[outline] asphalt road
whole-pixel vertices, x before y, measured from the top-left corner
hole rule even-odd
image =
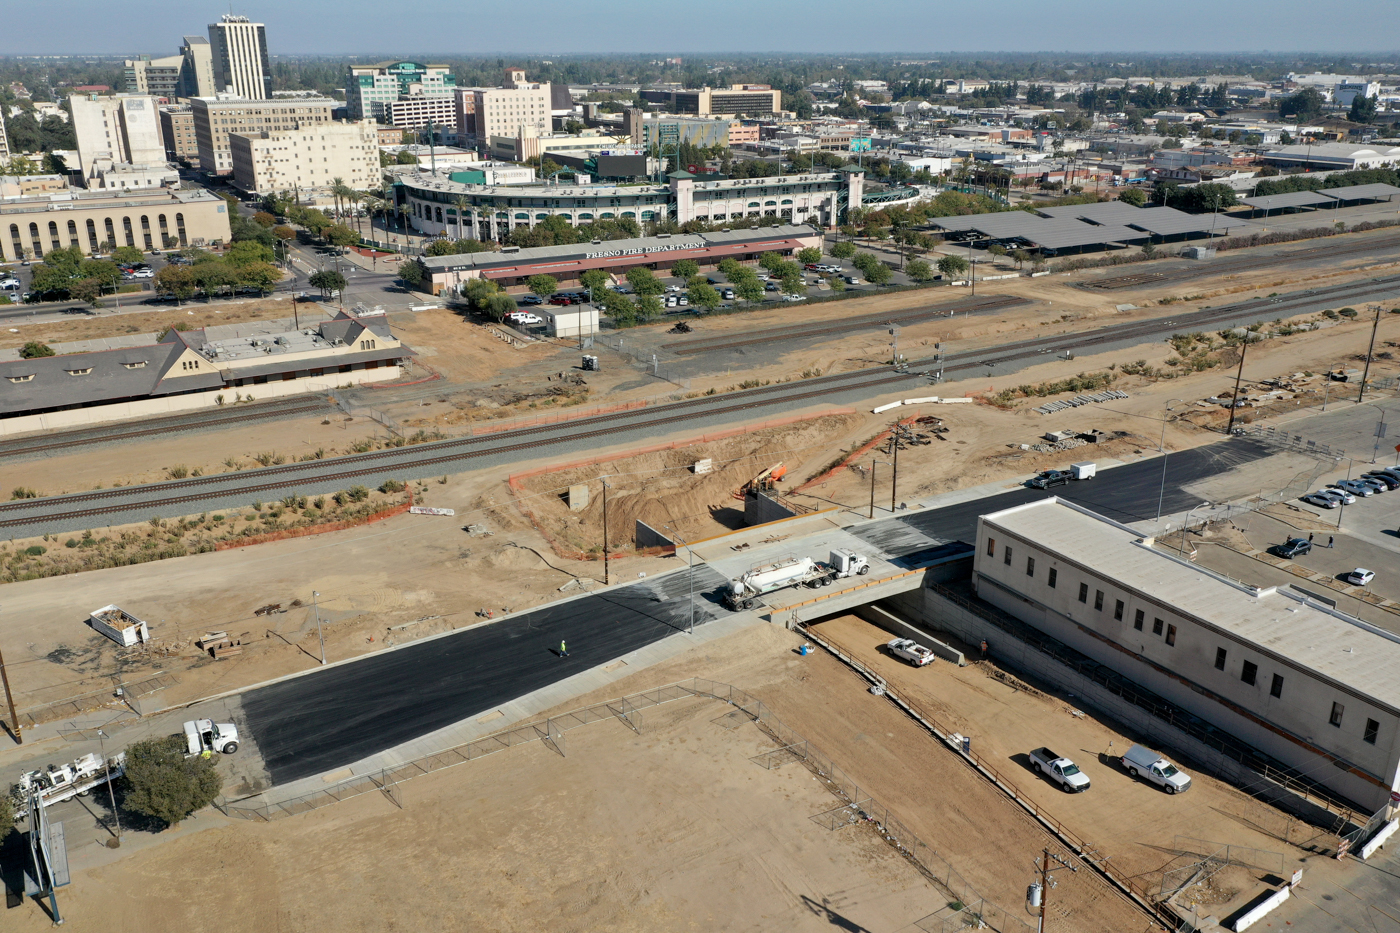
[[[690,621],[689,574],[682,573],[549,606],[526,614],[380,654],[257,690],[243,697],[243,711],[274,783],[279,784],[335,769],[482,712],[685,630]],[[704,565],[696,568],[697,625],[720,614],[716,593],[724,579]],[[568,644],[568,656],[559,656],[560,641]]]
[[[690,619],[689,574],[677,572],[646,582],[549,606],[524,615],[376,655],[251,692],[242,698],[247,720],[274,783],[284,783],[343,766],[496,707],[685,629]],[[954,540],[974,541],[977,515],[1057,494],[1123,522],[1155,516],[1163,464],[1157,458],[1108,470],[1093,480],[1047,491],[1020,490],[856,527],[851,531],[892,556],[906,556]],[[1178,510],[1199,502],[1179,487],[1270,454],[1269,447],[1239,438],[1169,455],[1164,510]],[[697,625],[726,613],[718,601],[723,576],[707,566],[696,571]],[[561,638],[571,646],[567,659],[556,655]]]

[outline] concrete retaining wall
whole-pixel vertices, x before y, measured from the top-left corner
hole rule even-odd
[[[799,513],[776,498],[760,491],[745,495],[745,523],[750,526],[760,525],[777,520],[793,517]]]
[[[855,614],[866,621],[883,629],[898,637],[911,639],[917,643],[932,650],[936,656],[962,667],[967,663],[962,652],[916,627],[906,620],[884,608],[876,605],[866,605],[854,609]]]
[[[891,596],[884,601],[891,610],[927,627],[951,634],[972,645],[987,640],[991,657],[999,664],[1047,682],[1058,691],[1075,696],[1078,705],[1094,709],[1145,738],[1147,743],[1238,787],[1314,825],[1331,828],[1339,820],[1336,814],[1298,795],[1111,692],[1106,687],[1056,661],[987,620],[930,589],[924,588]]]

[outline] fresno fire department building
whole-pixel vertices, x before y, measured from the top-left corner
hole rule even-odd
[[[603,269],[619,279],[633,268],[642,267],[664,274],[682,259],[695,261],[703,271],[715,268],[725,257],[752,263],[764,252],[776,252],[787,257],[806,247],[821,247],[823,237],[819,229],[804,225],[786,225],[777,227],[696,234],[680,234],[534,248],[508,247],[500,251],[418,258],[426,281],[434,295],[455,294],[464,283],[477,278],[490,278],[509,290],[520,290],[529,276],[540,274],[552,275],[562,287],[577,286],[581,274],[592,269]]]

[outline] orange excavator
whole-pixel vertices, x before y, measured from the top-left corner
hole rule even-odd
[[[787,469],[781,461],[762,471],[733,493],[734,498],[744,500],[749,492],[759,490],[772,490],[780,482],[787,473]]]

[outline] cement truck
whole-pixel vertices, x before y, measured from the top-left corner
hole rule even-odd
[[[774,563],[754,567],[736,579],[730,581],[725,593],[727,606],[734,611],[747,610],[753,607],[755,599],[776,591],[797,586],[817,587],[829,585],[833,580],[869,573],[869,562],[864,556],[845,548],[831,550],[829,562],[816,561],[808,557],[786,557]]]

